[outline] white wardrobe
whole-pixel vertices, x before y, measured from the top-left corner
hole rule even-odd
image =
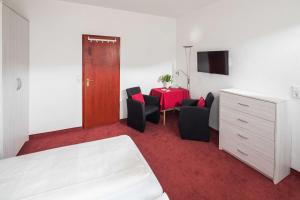
[[[21,148],[24,143],[28,140],[28,120],[29,116],[28,111],[29,102],[28,100],[29,90],[28,86],[29,76],[29,22],[23,17],[7,6],[1,0],[0,7],[1,13],[0,18],[1,24],[1,38],[0,42],[1,46],[0,63],[1,63],[0,72],[0,158],[5,158],[15,156]]]

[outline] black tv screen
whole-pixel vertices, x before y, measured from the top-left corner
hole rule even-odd
[[[229,75],[229,67],[228,58],[229,52],[227,51],[209,51],[205,52],[198,52],[197,54],[197,58],[198,72],[203,72],[216,74]]]

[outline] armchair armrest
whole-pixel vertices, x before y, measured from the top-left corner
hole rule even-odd
[[[143,95],[146,105],[153,105],[160,106],[160,98],[155,96],[147,95]]]
[[[142,132],[144,131],[145,127],[146,120],[145,109],[145,104],[128,98],[127,101],[127,106],[128,114],[127,123],[128,125],[137,129]]]
[[[198,100],[192,99],[186,99],[182,101],[182,106],[196,106],[198,102]]]
[[[131,99],[128,98],[127,101],[128,111],[128,115],[131,115],[132,114],[141,116],[144,115],[145,111],[145,104],[142,103],[138,101]]]

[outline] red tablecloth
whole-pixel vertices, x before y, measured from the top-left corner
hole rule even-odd
[[[162,90],[162,88],[155,88],[151,90],[150,95],[160,97],[160,100],[161,110],[166,110],[174,108],[177,106],[181,105],[182,101],[182,100],[190,98],[189,97],[189,92],[187,89],[181,88],[171,88],[166,91]]]

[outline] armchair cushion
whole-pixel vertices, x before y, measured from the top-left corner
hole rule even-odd
[[[197,106],[202,108],[205,107],[206,103],[204,98],[202,97],[201,97],[198,102],[197,105]]]
[[[138,101],[142,103],[145,103],[144,97],[143,97],[142,93],[139,93],[135,94],[131,96],[133,100]]]
[[[212,93],[211,92],[207,94],[205,101],[205,107],[209,108],[210,109],[213,103],[214,99],[214,97]],[[199,102],[199,100],[191,99],[186,99],[182,101],[182,106],[197,106]]]
[[[133,94],[134,95],[140,93],[141,93],[141,91],[140,87],[134,87],[132,88],[126,89],[127,94],[128,98],[131,98]]]

